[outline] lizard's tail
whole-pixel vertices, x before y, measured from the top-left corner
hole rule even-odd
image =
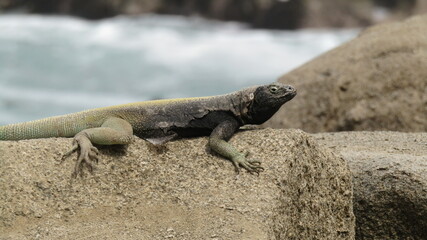
[[[0,140],[18,140],[39,138],[60,137],[71,137],[73,136],[85,128],[85,126],[79,126],[74,119],[70,116],[65,115],[63,116],[53,117],[27,122],[0,126]]]

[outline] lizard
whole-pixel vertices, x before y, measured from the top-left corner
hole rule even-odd
[[[296,96],[296,89],[292,86],[277,82],[270,84],[250,87],[227,94],[214,96],[155,100],[91,109],[80,112],[57,116],[26,122],[0,126],[0,140],[16,140],[57,137],[66,137],[73,138],[72,148],[62,156],[62,161],[77,151],[78,155],[72,176],[81,175],[84,165],[92,172],[99,159],[99,150],[93,145],[125,145],[131,143],[135,135],[154,144],[163,144],[174,139],[202,136],[209,136],[208,144],[211,150],[232,161],[237,173],[241,167],[252,173],[258,173],[264,170],[260,161],[247,159],[247,154],[241,152],[227,142],[241,126],[249,124],[261,124],[268,120],[285,103]]]

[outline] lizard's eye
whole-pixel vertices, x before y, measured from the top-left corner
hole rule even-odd
[[[270,87],[270,92],[272,93],[276,93],[278,91],[278,87],[277,86],[274,86]]]

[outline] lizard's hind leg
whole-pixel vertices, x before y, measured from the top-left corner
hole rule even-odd
[[[98,149],[92,145],[95,144],[104,145],[125,144],[129,144],[132,140],[133,133],[132,126],[126,121],[120,118],[114,117],[105,120],[101,127],[86,129],[75,135],[72,149],[63,155],[63,159],[64,159],[79,149],[79,154],[72,177],[75,177],[82,174],[83,165],[86,164],[91,172],[94,168],[94,164],[98,162]]]

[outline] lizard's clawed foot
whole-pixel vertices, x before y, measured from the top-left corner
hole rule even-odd
[[[257,160],[250,160],[245,158],[250,154],[247,152],[244,154],[240,154],[235,157],[234,156],[231,160],[237,172],[241,171],[240,170],[240,167],[242,167],[252,174],[253,173],[259,174],[260,172],[264,171],[264,168],[260,166],[261,164],[261,162]]]
[[[72,177],[75,178],[79,175],[81,176],[83,172],[83,165],[86,165],[91,173],[95,168],[95,164],[98,162],[99,158],[98,156],[99,152],[97,148],[93,146],[88,137],[83,134],[74,136],[73,144],[72,148],[67,152],[63,155],[62,160],[63,161],[73,153],[79,149],[79,153]]]

